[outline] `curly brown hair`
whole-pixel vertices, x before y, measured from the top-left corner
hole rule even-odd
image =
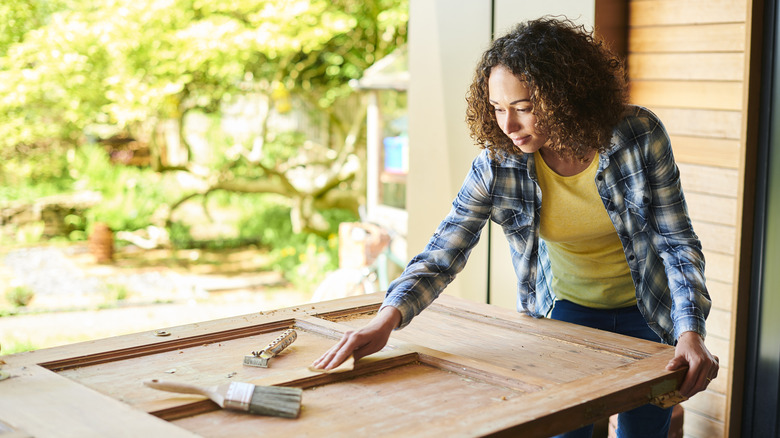
[[[586,160],[592,150],[603,151],[608,148],[613,130],[624,114],[628,96],[623,65],[619,58],[610,52],[602,41],[568,19],[544,17],[539,19],[519,24],[506,35],[495,40],[489,49],[483,54],[466,97],[468,107],[466,117],[473,139],[483,148],[487,148],[494,159],[499,157],[499,151],[509,154],[522,154],[502,131],[497,123],[493,107],[489,102],[488,80],[493,66],[504,65],[528,86],[533,112],[537,119],[536,133],[548,137],[550,148],[565,156]]]

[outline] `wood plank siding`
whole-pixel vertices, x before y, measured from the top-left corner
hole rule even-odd
[[[713,308],[708,320],[707,346],[721,359],[720,375],[706,391],[685,402],[684,432],[686,437],[725,437],[730,359],[732,312],[732,298],[736,289],[737,239],[739,223],[739,169],[745,143],[743,129],[746,61],[748,0],[630,0],[629,5],[628,47],[627,60],[632,102],[648,107],[662,119],[671,137],[693,223],[704,248],[708,286],[713,300]]]

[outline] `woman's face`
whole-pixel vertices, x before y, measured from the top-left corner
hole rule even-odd
[[[537,120],[532,111],[532,106],[530,100],[530,92],[525,83],[521,81],[506,67],[502,65],[498,65],[492,68],[488,83],[489,90],[489,101],[494,107],[497,123],[502,130],[512,141],[517,148],[524,153],[532,153],[537,151],[547,142],[547,138],[536,134],[535,127]]]

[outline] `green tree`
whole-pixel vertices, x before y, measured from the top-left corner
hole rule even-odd
[[[62,165],[40,166],[85,143],[88,136],[121,135],[148,144],[153,153],[153,167],[161,172],[184,171],[202,180],[198,189],[171,203],[173,208],[185,200],[218,190],[281,194],[291,200],[295,231],[323,231],[319,208],[356,206],[356,165],[363,116],[359,99],[347,83],[361,75],[364,69],[405,42],[408,0],[239,0],[228,2],[201,0],[62,0],[58,3],[29,0],[3,3],[0,17],[14,17],[3,25],[11,30],[0,43],[0,157],[6,164],[0,177],[8,179],[10,175],[35,176],[36,172],[62,173]],[[226,108],[249,95],[258,103],[258,128],[248,136],[227,131],[210,136],[211,159],[203,162],[195,153],[185,129],[192,114],[212,115],[211,123],[218,127]],[[281,114],[304,113],[315,130],[288,132],[271,124]],[[185,152],[179,161],[170,155],[171,137]]]

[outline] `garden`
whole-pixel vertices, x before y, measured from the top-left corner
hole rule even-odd
[[[402,0],[265,1],[203,2],[199,0],[120,0],[96,3],[86,0],[17,0],[0,5],[0,277],[0,354],[4,354],[306,302],[327,273],[338,267],[338,224],[359,220],[359,208],[365,201],[365,98],[349,84],[375,62],[405,44],[409,2]],[[67,331],[82,326],[72,337]]]

